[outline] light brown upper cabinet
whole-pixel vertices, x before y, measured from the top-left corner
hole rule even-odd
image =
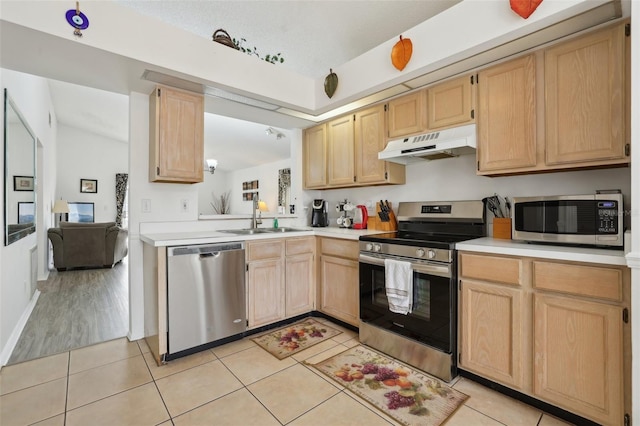
[[[477,84],[478,88],[477,147],[478,174],[490,174],[514,171],[536,165],[536,73],[534,55],[529,55],[479,71]]]
[[[629,154],[624,152],[626,147],[625,126],[625,32],[624,25],[617,25],[610,28],[592,33],[551,47],[545,50],[545,79],[546,165],[590,163],[605,164],[629,162]]]
[[[355,113],[355,154],[356,180],[358,184],[378,184],[382,183],[405,184],[405,166],[400,164],[383,161],[378,159],[378,153],[386,147],[385,129],[384,125],[385,121],[384,105],[380,105]]]
[[[378,159],[378,153],[384,149],[386,142],[384,105],[380,104],[376,106],[337,118],[327,123],[305,130],[303,153],[304,185],[305,189],[324,189],[386,184],[405,184],[405,165],[387,162]]]
[[[590,168],[625,166],[630,162],[629,123],[629,39],[626,35],[625,22],[613,26],[557,43],[527,55],[481,71],[478,80],[478,146],[477,151],[478,175],[502,175]]]
[[[204,159],[204,98],[202,94],[195,93],[164,86],[158,86],[150,95],[150,121],[149,179],[153,182],[196,183],[203,181]]]
[[[427,90],[427,127],[428,131],[457,126],[475,123],[474,115],[475,101],[474,84],[475,76],[467,75],[429,87]]]
[[[390,100],[387,105],[387,115],[388,137],[391,139],[398,138],[413,134],[422,132],[426,130],[426,90],[422,90]]]
[[[305,130],[303,142],[303,155],[304,185],[305,189],[324,188],[327,183],[327,142],[326,137],[327,133],[325,123]]]
[[[351,114],[335,119],[327,123],[327,142],[328,146],[327,153],[327,182],[329,186],[345,186],[354,185],[356,181],[355,176],[354,149],[354,134],[353,130],[354,116]]]

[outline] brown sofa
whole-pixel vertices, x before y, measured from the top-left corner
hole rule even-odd
[[[49,228],[47,237],[52,241],[53,249],[54,266],[61,272],[68,268],[91,267],[111,267],[122,260],[128,254],[127,242],[128,230],[119,228],[114,222],[96,223],[79,223],[61,222],[59,228]]]

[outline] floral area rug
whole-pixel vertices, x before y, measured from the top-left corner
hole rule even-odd
[[[256,343],[274,356],[279,359],[283,359],[294,354],[341,333],[341,331],[332,328],[314,319],[309,318],[287,326],[252,339]]]
[[[407,425],[423,425],[434,426],[442,424],[469,396],[451,388],[439,380],[420,371],[406,366],[369,348],[359,345],[312,366],[353,392],[402,424]]]

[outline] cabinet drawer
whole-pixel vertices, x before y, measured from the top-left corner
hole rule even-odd
[[[615,301],[622,301],[622,285],[623,273],[621,269],[601,266],[564,264],[540,261],[535,261],[533,267],[533,283],[535,288],[548,290]]]
[[[321,238],[321,251],[323,255],[328,255],[347,258],[357,260],[359,253],[358,241],[345,240],[328,238]]]
[[[251,261],[282,258],[284,251],[284,240],[280,239],[271,239],[252,242],[248,242],[246,251],[247,261]]]
[[[304,238],[294,238],[286,240],[286,256],[296,255],[297,254],[310,253],[314,253],[315,237],[306,237]]]
[[[464,253],[460,255],[460,276],[467,278],[471,278],[500,283],[516,285],[522,285],[522,260],[515,258],[478,255]]]

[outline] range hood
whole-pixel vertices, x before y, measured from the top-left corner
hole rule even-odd
[[[474,154],[476,150],[476,124],[467,125],[433,132],[390,141],[387,145],[385,149],[378,154],[378,158],[382,160],[403,164],[408,164],[420,161],[454,157],[469,154]]]

